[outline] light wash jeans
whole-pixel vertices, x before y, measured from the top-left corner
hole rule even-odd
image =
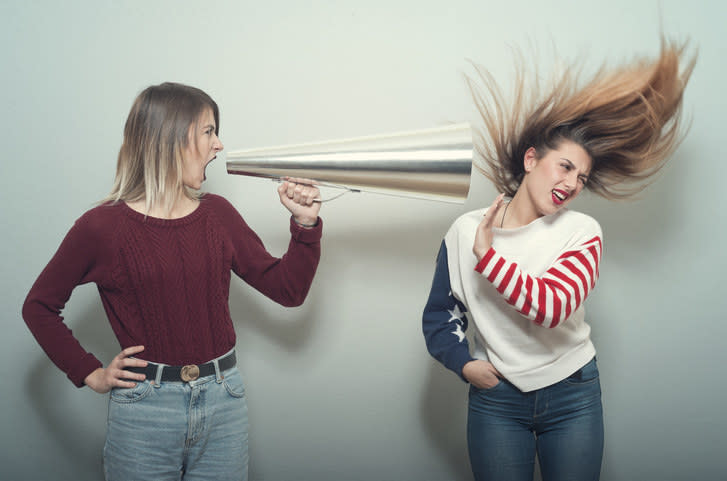
[[[164,382],[160,384],[153,379],[138,383],[135,388],[113,389],[110,396],[106,442],[104,449],[104,468],[107,481],[180,481],[212,480],[217,481],[246,481],[248,477],[248,412],[243,382],[238,369],[234,368],[189,382]]]
[[[490,389],[470,388],[468,422],[468,446],[473,473],[477,481],[533,481],[536,451],[543,481],[598,481],[600,474],[604,441],[604,433],[600,383],[595,357],[581,369],[561,382],[526,394],[504,379]]]

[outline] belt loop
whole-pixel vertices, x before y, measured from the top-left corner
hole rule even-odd
[[[164,368],[164,365],[158,364],[156,366],[156,377],[154,383],[154,387],[158,387],[157,388],[161,387],[161,381]]]
[[[215,369],[216,383],[221,383],[224,377],[221,373],[219,366],[219,358],[212,361]]]

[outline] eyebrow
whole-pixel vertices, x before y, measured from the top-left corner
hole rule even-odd
[[[572,168],[576,169],[576,167],[574,163],[568,159],[567,158],[561,157],[560,159],[569,163]],[[589,174],[580,174],[580,175],[585,177],[588,178],[589,176]]]

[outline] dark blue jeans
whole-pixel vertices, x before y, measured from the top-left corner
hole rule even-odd
[[[561,382],[535,391],[524,393],[504,379],[490,389],[470,388],[467,432],[470,460],[476,481],[533,481],[536,452],[543,481],[597,481],[600,475],[604,435],[601,393],[597,364],[595,358],[581,369]]]

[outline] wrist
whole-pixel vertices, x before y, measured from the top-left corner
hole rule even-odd
[[[292,218],[294,223],[299,226],[305,228],[309,228],[307,229],[313,228],[317,226],[319,222],[319,218],[315,217],[314,219],[308,218],[296,218],[294,215]]]
[[[461,373],[462,378],[468,382],[470,382],[470,380],[468,374],[470,373],[470,369],[473,367],[474,359],[473,359],[469,361],[468,361],[462,366]]]

